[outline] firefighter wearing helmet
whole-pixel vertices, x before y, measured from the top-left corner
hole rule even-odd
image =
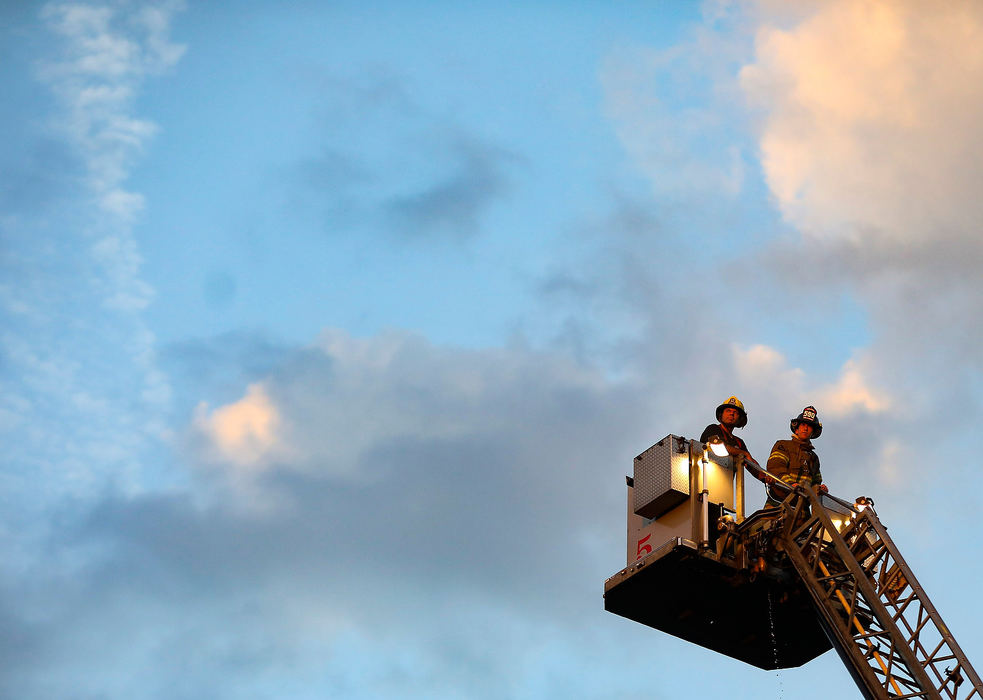
[[[768,472],[790,486],[807,485],[817,486],[820,491],[824,493],[828,490],[823,483],[819,459],[814,450],[811,440],[819,437],[823,431],[815,406],[806,406],[799,415],[790,420],[792,439],[776,441],[768,459],[766,467]],[[783,500],[786,494],[779,489],[769,488],[766,506],[776,506]]]
[[[717,407],[716,414],[717,424],[711,424],[706,427],[700,438],[702,443],[722,442],[731,456],[743,456],[754,461],[751,457],[743,440],[732,433],[735,428],[743,428],[747,423],[747,414],[741,401],[735,396],[731,396]]]

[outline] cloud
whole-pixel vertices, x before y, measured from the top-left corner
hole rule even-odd
[[[283,449],[279,432],[281,419],[277,410],[260,384],[249,385],[246,396],[234,403],[211,410],[206,403],[200,403],[196,409],[193,421],[194,428],[214,450],[214,459],[228,462],[236,467],[259,468],[269,463],[277,448]]]
[[[144,488],[153,470],[142,459],[163,433],[170,386],[156,363],[155,340],[140,314],[154,294],[139,272],[142,260],[132,229],[144,203],[142,195],[125,190],[125,180],[156,127],[133,113],[143,80],[174,65],[182,50],[167,40],[170,18],[180,4],[167,2],[140,6],[127,3],[48,3],[39,12],[48,41],[44,41],[46,59],[39,63],[35,77],[56,96],[56,112],[36,117],[46,130],[37,158],[55,155],[44,167],[66,166],[66,172],[38,179],[37,187],[56,185],[45,208],[15,206],[0,218],[5,285],[0,289],[0,307],[4,314],[0,347],[4,360],[0,412],[10,419],[3,424],[5,442],[11,445],[3,477],[9,478],[11,507],[5,510],[3,527],[23,534],[22,546],[50,524],[40,513],[67,494],[82,498],[111,484],[128,491]]]
[[[502,151],[488,148],[474,141],[458,141],[452,150],[454,163],[450,174],[417,192],[393,198],[387,206],[390,219],[396,227],[410,235],[430,237],[449,234],[468,237],[475,234],[480,228],[481,215],[507,190],[507,181],[503,172],[503,165],[514,158]]]
[[[740,192],[744,181],[744,163],[739,144],[729,140],[724,134],[722,117],[717,110],[700,106],[710,88],[707,84],[711,79],[708,67],[721,60],[720,54],[710,57],[695,39],[693,46],[660,51],[641,47],[623,48],[607,57],[600,79],[604,88],[606,112],[616,125],[618,135],[633,162],[651,179],[657,196],[689,201],[702,195],[733,196]],[[681,100],[690,100],[690,105],[683,117],[675,112],[675,104]]]
[[[50,29],[64,40],[60,60],[46,62],[40,75],[61,99],[67,111],[63,124],[70,137],[87,158],[90,184],[98,198],[117,199],[130,193],[116,191],[127,175],[132,161],[157,128],[152,123],[132,116],[130,112],[140,84],[147,76],[159,73],[176,64],[185,49],[167,40],[171,15],[182,5],[177,2],[164,2],[157,5],[127,9],[123,6],[48,3],[40,13]]]
[[[141,258],[132,239],[131,227],[143,206],[143,196],[122,188],[136,157],[156,131],[155,124],[131,115],[141,81],[176,64],[184,49],[166,40],[171,14],[182,5],[174,1],[140,7],[54,3],[45,4],[40,13],[48,28],[62,39],[58,58],[42,64],[39,75],[61,101],[64,111],[56,121],[67,141],[77,150],[87,167],[86,179],[97,210],[89,212],[86,234],[97,237],[92,254],[106,276],[97,282],[106,288],[105,303],[114,308],[139,309],[148,305],[153,290],[138,277]]]
[[[966,350],[983,342],[983,329],[975,320],[975,301],[983,292],[976,270],[983,259],[983,246],[975,225],[981,215],[977,184],[983,175],[979,129],[983,98],[973,77],[983,69],[975,38],[983,29],[983,13],[972,5],[955,5],[928,17],[915,2],[710,3],[704,25],[668,51],[635,49],[611,56],[603,76],[607,105],[630,156],[653,181],[659,202],[697,201],[684,222],[694,241],[734,240],[733,259],[723,261],[721,274],[739,274],[747,283],[732,304],[757,319],[755,311],[809,287],[814,307],[809,319],[790,318],[788,335],[815,336],[817,347],[847,333],[840,300],[849,294],[868,324],[867,381],[872,390],[903,387],[907,393],[927,393],[917,375],[932,375],[934,395],[961,393],[960,387],[976,381],[981,361]],[[726,207],[727,193],[753,194],[757,167],[749,158],[757,150],[765,182],[786,227],[759,220],[751,233],[740,211]],[[714,244],[675,249],[711,264],[724,249]],[[717,122],[726,117],[728,127],[747,126],[756,143],[730,135]],[[729,178],[730,162],[744,162],[742,179]],[[672,224],[671,209],[663,207],[662,220]]]
[[[294,351],[293,347],[260,331],[239,330],[209,337],[188,339],[163,345],[159,349],[159,360],[183,397],[195,397],[179,409],[183,411],[179,420],[183,422],[200,400],[223,404],[232,402],[242,395],[243,388],[263,380],[278,366],[283,363],[286,353]]]
[[[721,356],[678,348],[678,359],[650,374],[617,378],[563,354],[520,347],[473,350],[439,346],[406,331],[359,339],[339,330],[327,330],[310,346],[272,349],[261,338],[225,337],[199,348],[174,348],[206,382],[212,366],[224,368],[219,388],[248,376],[250,384],[226,401],[192,415],[190,429],[211,444],[188,442],[186,458],[219,478],[189,483],[188,490],[104,496],[59,521],[58,536],[45,544],[61,570],[81,560],[81,570],[32,577],[33,596],[24,578],[0,568],[0,598],[14,611],[9,628],[32,645],[27,663],[1,664],[0,686],[11,694],[38,696],[42,677],[52,697],[68,688],[141,697],[164,692],[180,667],[183,694],[222,698],[294,684],[300,697],[336,692],[352,697],[397,694],[401,697],[547,695],[598,697],[630,691],[636,680],[623,674],[625,660],[642,662],[654,652],[694,665],[727,662],[601,611],[600,584],[623,563],[624,482],[634,455],[669,432],[695,435],[710,420],[724,379],[748,403],[756,444],[785,436],[790,411],[800,410],[803,397],[862,395],[866,380],[860,359],[849,363],[829,382],[816,382],[768,346],[735,347]],[[827,428],[819,447],[828,479],[839,494],[883,492],[869,487],[874,479],[904,483],[894,465],[895,447],[873,439],[868,428],[882,416],[862,401],[842,401],[837,410],[819,406]],[[753,686],[772,682],[752,669],[731,667],[726,675]],[[589,680],[556,681],[571,667],[591,670]],[[870,473],[847,471],[868,449]],[[656,678],[653,692],[670,692],[671,681]]]
[[[169,68],[177,62],[185,49],[167,40],[171,15],[182,6],[180,2],[164,2],[142,7],[48,3],[40,12],[49,29],[63,39],[59,59],[44,63],[39,76],[61,100],[65,111],[59,122],[69,143],[77,149],[87,166],[87,181],[99,211],[91,214],[88,229],[100,237],[93,246],[93,255],[109,276],[106,299],[110,306],[136,310],[148,304],[152,291],[139,278],[140,257],[130,230],[144,203],[141,195],[121,188],[136,157],[156,131],[156,125],[130,114],[142,80]]]
[[[687,26],[678,43],[662,49],[624,43],[612,50],[601,65],[600,81],[604,94],[604,107],[631,162],[650,182],[657,201],[675,205],[684,204],[690,230],[696,221],[703,223],[706,215],[724,209],[746,189],[757,168],[751,155],[754,143],[743,130],[748,116],[742,108],[742,95],[732,76],[746,57],[748,18],[744,4],[725,2],[702,2],[704,22]]]
[[[851,360],[844,365],[840,376],[834,385],[819,391],[819,399],[834,416],[850,415],[856,411],[871,413],[883,413],[897,406],[884,392],[871,387],[858,362]]]
[[[848,417],[856,412],[875,414],[890,410],[893,402],[887,394],[870,386],[870,381],[863,369],[863,362],[851,358],[841,367],[839,376],[831,383],[823,385],[810,378],[803,369],[789,367],[786,359],[777,349],[762,345],[745,348],[734,346],[734,365],[738,381],[749,386],[762,387],[770,386],[777,387],[785,402],[794,405],[814,404],[824,412],[836,418]]]
[[[22,224],[25,220],[41,211],[51,211],[74,190],[84,172],[83,164],[72,148],[60,141],[51,137],[11,133],[11,138],[17,137],[12,145],[4,149],[2,167],[7,176],[0,183],[0,209],[3,213],[0,224],[7,228]]]
[[[732,386],[748,404],[756,441],[781,438],[803,395],[864,395],[863,362],[850,362],[831,382],[816,382],[768,346],[736,347],[722,357],[679,349],[681,359],[651,375],[617,378],[565,355],[522,348],[470,350],[438,346],[405,331],[363,339],[329,329],[308,347],[272,348],[260,337],[226,336],[204,346],[173,348],[170,360],[189,360],[188,381],[204,377],[201,391],[224,390],[239,377],[251,381],[235,398],[190,415],[189,430],[210,443],[187,442],[186,459],[219,475],[216,481],[193,480],[182,489],[132,494],[107,493],[63,515],[44,547],[48,559],[42,571],[0,567],[0,605],[12,642],[0,646],[0,690],[11,696],[56,697],[68,694],[229,698],[296,688],[296,697],[397,695],[405,697],[573,695],[592,698],[630,692],[637,682],[623,667],[658,654],[686,667],[728,662],[602,611],[600,582],[623,564],[624,479],[634,455],[669,432],[695,434],[711,419],[722,377],[738,379]],[[829,483],[871,493],[872,474],[845,470],[864,450],[840,453],[842,446],[869,446],[868,469],[906,488],[894,464],[898,448],[850,427],[881,416],[863,401],[843,401],[839,411],[819,407],[827,427],[819,447]],[[772,682],[756,671],[734,665],[723,675],[757,689]],[[590,670],[589,678],[564,679],[570,667]],[[209,386],[210,367],[221,367],[229,374]],[[655,678],[652,692],[671,692],[672,682]],[[833,657],[816,663],[827,672],[839,662]],[[785,680],[793,689],[809,670]],[[714,679],[691,686],[709,690]]]
[[[762,13],[753,57],[740,72],[741,86],[756,111],[764,176],[781,214],[799,235],[779,241],[756,260],[788,287],[810,285],[815,296],[849,291],[862,303],[871,327],[871,344],[865,351],[867,383],[907,397],[906,410],[943,430],[957,430],[979,407],[968,388],[978,383],[983,361],[972,351],[983,339],[976,309],[983,287],[977,274],[983,251],[977,223],[983,214],[977,186],[983,179],[983,150],[979,124],[983,122],[983,55],[977,49],[983,30],[983,11],[974,4],[951,5],[927,16],[915,2],[833,2],[804,6],[792,20],[778,21]]]
[[[168,1],[143,6],[49,3],[42,7],[41,16],[50,30],[62,39],[58,59],[46,61],[40,69],[40,77],[59,97],[65,112],[56,121],[67,139],[81,155],[87,169],[86,180],[98,211],[91,214],[89,229],[101,238],[95,243],[95,256],[112,279],[107,298],[108,305],[136,309],[146,306],[151,297],[151,289],[139,280],[140,257],[131,241],[131,228],[144,203],[141,195],[122,189],[134,162],[157,129],[153,123],[132,115],[135,100],[144,79],[175,66],[185,48],[168,40],[170,19],[183,3]]]
[[[765,24],[757,35],[755,62],[742,70],[741,82],[748,95],[764,111],[761,147],[766,178],[786,218],[811,237],[899,243],[927,240],[964,240],[981,213],[975,183],[981,176],[978,125],[983,109],[983,95],[973,88],[983,74],[983,56],[975,49],[983,32],[983,12],[969,4],[951,6],[926,18],[918,2],[827,2],[805,21],[787,30]]]
[[[802,385],[804,377],[803,370],[796,368],[788,368],[784,358],[780,352],[773,348],[758,344],[745,349],[737,347],[733,348],[735,366],[738,372],[738,379],[743,383],[766,386],[778,383],[785,387]]]
[[[470,353],[432,347],[424,338],[405,332],[394,332],[370,339],[356,339],[341,331],[326,330],[311,347],[296,351],[259,384],[253,384],[245,397],[210,410],[202,405],[197,408],[192,441],[198,454],[211,461],[225,459],[234,471],[242,465],[260,464],[280,470],[361,483],[375,471],[363,469],[371,452],[407,441],[458,441],[467,436],[495,435],[514,419],[507,409],[517,398],[508,392],[541,370],[573,392],[578,385],[586,394],[603,389],[603,380],[557,357],[546,367],[546,359],[499,350]],[[547,395],[530,394],[530,406],[517,406],[512,410],[533,411],[536,400],[549,400]]]
[[[512,184],[511,171],[521,160],[521,156],[441,116],[427,112],[417,99],[418,88],[408,77],[375,65],[362,65],[348,73],[302,70],[323,103],[316,108],[323,129],[314,156],[292,164],[285,179],[294,186],[284,192],[289,215],[312,215],[332,235],[353,231],[376,233],[381,230],[403,241],[465,240],[479,234],[493,207],[509,194]]]
[[[612,56],[603,77],[607,105],[630,158],[655,184],[658,224],[632,240],[607,226],[607,245],[653,264],[621,276],[632,281],[621,292],[604,266],[613,256],[595,255],[590,262],[557,271],[551,289],[579,296],[584,303],[569,315],[583,332],[605,301],[633,308],[633,323],[613,323],[606,312],[596,327],[623,330],[618,367],[649,377],[661,395],[682,397],[673,418],[686,426],[700,419],[696,409],[738,392],[752,415],[746,438],[756,455],[787,434],[788,419],[809,402],[818,406],[827,426],[820,450],[831,484],[847,492],[880,490],[898,506],[917,500],[903,489],[931,462],[953,475],[953,461],[924,449],[918,439],[928,431],[952,436],[967,430],[978,415],[979,355],[971,352],[983,339],[975,307],[982,290],[977,272],[983,248],[971,222],[980,218],[976,194],[979,91],[960,74],[975,75],[975,52],[976,10],[961,6],[927,19],[915,3],[724,3],[709,12],[706,25],[669,51],[634,50]],[[784,222],[760,212],[751,233],[740,209],[723,206],[728,193],[740,191],[746,204],[758,187],[753,152],[760,152],[767,191]],[[748,166],[738,189],[727,187],[728,144],[738,148]],[[679,240],[672,205],[694,201],[679,227],[689,239]],[[728,127],[746,126],[756,143],[726,133],[714,120],[726,118]],[[693,81],[690,62],[706,60]]]
[[[355,66],[355,70],[343,73],[335,69],[330,70],[305,68],[302,72],[318,94],[323,96],[324,100],[320,106],[320,118],[333,128],[347,129],[360,124],[381,122],[392,124],[395,116],[405,118],[418,115],[421,107],[413,97],[411,87],[406,77],[397,70],[379,63]]]
[[[186,481],[151,490],[97,487],[60,510],[30,566],[8,555],[0,569],[0,694],[15,697],[326,697],[606,697],[638,693],[636,670],[660,658],[686,678],[691,694],[713,696],[731,691],[736,678],[750,695],[768,695],[773,679],[601,612],[600,583],[623,563],[624,480],[633,456],[668,432],[697,435],[721,399],[736,391],[749,407],[748,438],[756,455],[787,433],[788,419],[807,403],[817,403],[827,428],[819,446],[827,479],[839,494],[873,492],[910,518],[891,521],[894,533],[924,525],[925,466],[934,448],[891,374],[904,364],[888,361],[887,348],[861,349],[826,375],[792,361],[792,349],[762,343],[731,299],[756,283],[759,271],[747,272],[732,286],[700,255],[707,239],[670,229],[661,208],[618,202],[612,217],[586,224],[570,236],[589,240],[542,279],[543,299],[572,302],[553,311],[561,329],[546,352],[517,341],[507,348],[467,349],[439,346],[406,331],[362,339],[331,329],[303,348],[242,333],[165,347],[162,363],[174,369],[175,413],[187,424],[172,462],[191,467]],[[34,446],[52,442],[50,425],[78,425],[99,433],[100,454],[71,434],[73,480],[132,464],[141,447],[121,439],[139,434],[145,411],[123,411],[118,397],[146,385],[109,351],[116,346],[150,352],[155,343],[128,323],[118,333],[82,332],[48,343],[4,341],[7,359],[43,392],[34,413],[24,417],[22,393],[1,391],[0,418],[20,421]],[[456,151],[449,168],[415,189],[374,191],[375,202],[418,204],[393,214],[430,232],[486,216],[494,198],[468,192],[488,166]],[[107,214],[121,227],[139,210],[120,184]],[[683,170],[711,188],[744,184],[715,168]],[[94,63],[112,71],[129,54],[124,42],[108,42]],[[108,140],[127,149],[145,143],[151,132],[119,126]],[[120,269],[132,280],[139,251],[107,245],[105,255],[130,261]],[[73,407],[33,434],[36,421],[64,397]],[[327,159],[323,186],[334,186],[350,163]],[[649,679],[652,693],[672,694],[674,679],[658,673]],[[814,665],[850,684],[833,656]],[[957,465],[941,462],[931,475],[941,481],[960,473]],[[575,354],[563,328],[574,328],[588,350]],[[71,24],[97,36],[101,14]],[[96,169],[112,181],[115,150]],[[94,104],[126,99],[122,92],[93,97]],[[792,694],[809,669],[784,680]],[[138,306],[113,305],[132,320]],[[65,477],[64,459],[46,474]],[[90,356],[77,350],[96,337]],[[52,326],[71,317],[60,308]],[[674,162],[657,153],[648,164]],[[156,352],[139,367],[156,367]],[[717,663],[721,673],[699,673]]]
[[[190,429],[210,441],[211,452],[189,442],[190,457],[222,462],[231,487],[203,500],[197,491],[107,496],[86,513],[61,520],[58,537],[47,544],[62,563],[84,561],[67,586],[50,564],[29,597],[22,578],[0,569],[0,599],[20,605],[14,628],[33,641],[31,663],[3,667],[0,688],[43,697],[42,677],[52,696],[79,682],[76,692],[151,695],[172,680],[173,666],[189,664],[188,693],[234,698],[239,682],[256,692],[268,683],[297,682],[313,696],[327,688],[350,687],[352,695],[382,693],[398,684],[404,697],[469,693],[495,698],[543,680],[543,667],[525,662],[530,642],[556,655],[560,667],[581,662],[581,650],[563,646],[569,634],[601,638],[600,582],[620,565],[625,470],[647,431],[638,393],[562,356],[523,350],[464,350],[434,346],[418,336],[401,332],[363,340],[332,330],[308,348],[295,348],[240,398],[193,415]],[[270,508],[242,508],[242,498],[273,497]],[[255,488],[247,493],[230,482],[246,471]],[[35,615],[59,586],[63,596],[39,618]],[[351,650],[374,651],[370,666]],[[292,449],[268,459],[283,442]]]

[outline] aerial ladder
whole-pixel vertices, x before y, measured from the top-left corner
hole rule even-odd
[[[744,467],[760,476],[768,472],[734,457],[718,457],[700,442],[670,435],[635,458],[633,477],[628,477],[628,565],[604,582],[604,609],[764,669],[798,667],[834,647],[866,700],[915,698],[927,700],[983,700],[983,684],[878,518],[871,499],[861,497],[852,503],[805,486],[774,485],[787,495],[780,504],[743,517]]]

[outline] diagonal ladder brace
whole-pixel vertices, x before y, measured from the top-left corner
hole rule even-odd
[[[859,510],[835,498],[853,512],[849,524],[839,530],[812,487],[798,487],[782,503],[784,521],[777,539],[808,589],[829,638],[868,700],[919,698],[926,700],[983,700],[983,685],[871,507]]]

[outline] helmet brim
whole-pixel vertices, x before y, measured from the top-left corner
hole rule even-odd
[[[735,424],[735,428],[742,428],[746,426],[747,422],[747,415],[745,411],[739,407],[728,403],[724,403],[717,407],[715,415],[718,422],[722,423],[722,414],[724,409],[731,408],[739,412],[739,416],[738,420]]]
[[[809,439],[818,438],[822,432],[822,425],[821,423],[800,418],[795,418],[790,421],[790,429],[793,434],[796,432],[797,428],[800,423],[805,423],[813,428],[813,432]]]

